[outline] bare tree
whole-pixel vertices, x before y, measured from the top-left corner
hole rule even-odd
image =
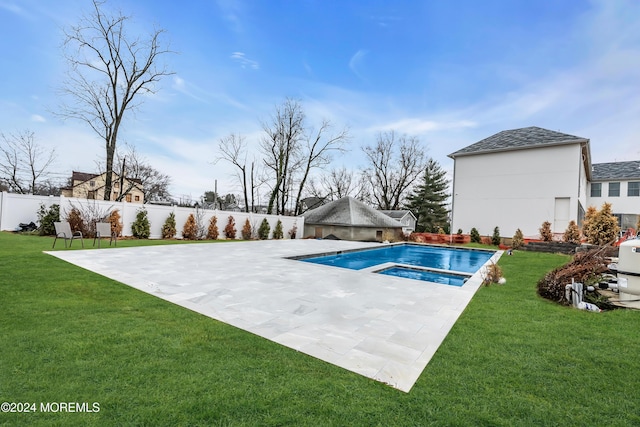
[[[135,147],[127,145],[127,150],[125,154],[121,156],[118,152],[116,156],[115,167],[118,172],[120,181],[119,186],[122,190],[116,200],[120,201],[138,184],[144,196],[144,201],[164,201],[170,199],[169,187],[171,183],[171,177],[159,171],[150,165],[143,156],[138,153]]]
[[[261,185],[261,181],[258,177],[258,169],[256,165],[256,161],[252,160],[247,171],[247,146],[245,137],[239,134],[233,133],[220,139],[218,148],[222,156],[215,160],[223,159],[234,165],[238,169],[236,175],[241,185],[245,203],[245,212],[249,212],[255,210],[255,197],[257,188]],[[249,178],[249,183],[246,182]],[[249,191],[250,193],[250,201],[249,198]]]
[[[364,202],[370,201],[370,195],[369,186],[362,173],[359,173],[353,170],[349,170],[344,167],[339,168],[333,168],[326,173],[319,176],[319,180],[311,179],[309,187],[307,190],[310,195],[328,201],[336,200],[348,196],[353,197]]]
[[[425,168],[425,158],[423,149],[418,138],[414,136],[402,135],[398,137],[394,131],[390,131],[378,134],[375,146],[364,146],[363,150],[369,163],[368,167],[362,172],[369,186],[373,199],[379,209],[394,210],[400,208],[403,203],[409,189]]]
[[[331,128],[331,123],[324,119],[319,129],[306,137],[305,158],[303,159],[301,177],[299,181],[294,215],[298,215],[302,213],[301,198],[311,170],[329,164],[332,159],[332,153],[345,151],[343,145],[349,137],[348,130],[345,128],[334,134],[327,135]]]
[[[301,105],[298,101],[287,98],[282,105],[277,107],[270,123],[263,123],[263,128],[266,134],[261,143],[265,156],[264,160],[265,166],[273,172],[275,182],[270,192],[267,213],[273,213],[274,203],[276,207],[276,214],[284,213],[289,194],[292,181],[291,172],[298,167],[300,144],[304,134],[304,120],[305,116]]]
[[[114,160],[119,132],[126,112],[138,108],[145,93],[155,93],[155,84],[164,76],[172,74],[163,66],[158,66],[159,57],[171,52],[164,47],[160,39],[165,30],[155,28],[146,38],[134,37],[127,34],[128,25],[131,18],[120,13],[113,15],[103,12],[104,1],[93,0],[91,14],[82,16],[79,24],[65,29],[64,54],[70,67],[67,80],[62,88],[62,92],[70,98],[59,113],[62,117],[77,119],[85,122],[104,140],[106,153],[106,176],[104,200],[109,200],[111,196]]]
[[[0,180],[4,181],[10,191],[25,194],[38,194],[42,190],[52,183],[43,184],[41,181],[48,176],[48,170],[56,158],[55,149],[46,150],[36,142],[34,132],[26,130],[15,134],[4,134],[0,133],[0,137],[3,142],[0,146]]]

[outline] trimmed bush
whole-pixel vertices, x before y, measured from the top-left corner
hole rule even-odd
[[[470,231],[470,238],[471,242],[476,243],[481,243],[481,237],[478,231],[474,226]]]
[[[111,231],[113,234],[114,232],[116,237],[120,237],[122,233],[122,229],[123,227],[120,218],[119,209],[114,209],[116,210],[111,211],[108,217],[107,216],[107,221],[110,225],[111,229]]]
[[[207,235],[207,239],[216,240],[218,239],[219,235],[219,231],[217,225],[217,218],[218,217],[214,216],[210,219],[209,223]]]
[[[297,230],[297,226],[295,223],[292,228],[288,231],[288,234],[291,239],[295,239],[296,238]]]
[[[182,235],[183,239],[190,240],[198,240],[198,228],[194,214],[190,214],[185,223],[183,227]]]
[[[515,233],[512,239],[512,247],[513,249],[517,249],[521,248],[524,244],[524,237],[522,231],[518,228]]]
[[[163,225],[161,233],[162,235],[162,239],[170,239],[174,238],[177,232],[176,225],[175,215],[172,211],[168,216]]]
[[[281,239],[284,237],[283,228],[281,220],[278,220],[274,229],[273,234],[273,238],[276,239]]]
[[[493,245],[497,246],[500,245],[501,241],[500,233],[499,228],[500,227],[496,226],[493,232],[491,241]]]
[[[580,244],[580,231],[578,226],[574,220],[571,220],[568,226],[563,235],[563,241],[569,243]]]
[[[252,227],[249,219],[247,218],[243,227],[241,231],[242,239],[245,240],[250,240],[252,236]]]
[[[139,208],[136,214],[136,218],[131,226],[133,236],[139,239],[148,239],[150,235],[150,223],[148,217],[147,212],[145,208]]]
[[[68,213],[66,218],[67,222],[69,222],[72,232],[78,232],[76,231],[82,232],[83,236],[88,237],[87,228],[81,213],[77,208],[73,207]]]
[[[227,224],[224,229],[224,233],[226,238],[229,239],[235,239],[237,231],[235,227],[235,220],[233,216],[229,216]]]
[[[582,227],[582,233],[588,241],[590,235],[593,233],[591,231],[593,220],[597,213],[597,209],[593,206],[589,206],[586,211]]]
[[[610,203],[604,202],[601,208],[590,221],[589,232],[587,239],[588,243],[599,245],[607,245],[615,243],[618,237],[620,230],[617,218],[612,213]]]
[[[544,221],[539,231],[541,240],[545,242],[551,242],[553,239],[553,235],[551,231],[551,223],[548,221]]]
[[[268,239],[269,237],[270,230],[270,226],[266,218],[264,218],[258,230],[258,235],[259,239],[264,240]]]
[[[48,210],[43,203],[41,204],[39,209],[37,213],[39,225],[39,234],[43,236],[48,235],[55,235],[55,227],[54,222],[60,222],[60,208],[58,204],[53,204]]]

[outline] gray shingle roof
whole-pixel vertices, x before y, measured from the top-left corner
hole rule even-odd
[[[627,161],[625,162],[616,162],[592,164],[592,181],[602,181],[619,179],[621,180],[640,179],[640,161]]]
[[[381,210],[379,211],[390,217],[397,220],[401,220],[403,218],[408,214],[413,215],[410,210]]]
[[[560,145],[571,143],[588,142],[589,139],[563,133],[537,127],[528,127],[524,128],[502,131],[448,155],[452,158],[460,156],[489,152],[502,151],[507,151],[528,148],[537,146]]]
[[[345,197],[304,213],[305,224],[352,226],[366,227],[402,228],[402,224],[379,211],[351,197]]]

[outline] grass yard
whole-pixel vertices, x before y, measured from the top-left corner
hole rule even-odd
[[[621,310],[597,314],[562,307],[537,297],[534,284],[547,271],[569,260],[560,255],[517,252],[500,260],[508,284],[481,288],[408,394],[182,308],[42,253],[51,248],[53,238],[2,233],[0,240],[0,402],[42,403],[56,402],[99,402],[99,413],[0,413],[0,425],[48,426],[53,425],[152,425],[181,426],[242,425],[364,425],[397,426],[420,425],[492,426],[571,425],[640,425],[640,312]],[[173,242],[120,240],[118,246],[177,243]]]

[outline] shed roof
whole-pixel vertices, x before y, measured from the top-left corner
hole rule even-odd
[[[640,161],[628,161],[624,162],[620,162],[600,163],[592,165],[592,181],[602,181],[619,179],[621,180],[640,179]]]
[[[354,198],[347,196],[309,211],[304,214],[305,224],[368,227],[401,228],[402,224],[396,220]]]
[[[482,140],[450,154],[449,157],[454,159],[459,156],[501,151],[508,151],[535,147],[539,146],[562,145],[572,143],[588,143],[589,139],[533,126],[535,127],[529,127],[502,131]]]

